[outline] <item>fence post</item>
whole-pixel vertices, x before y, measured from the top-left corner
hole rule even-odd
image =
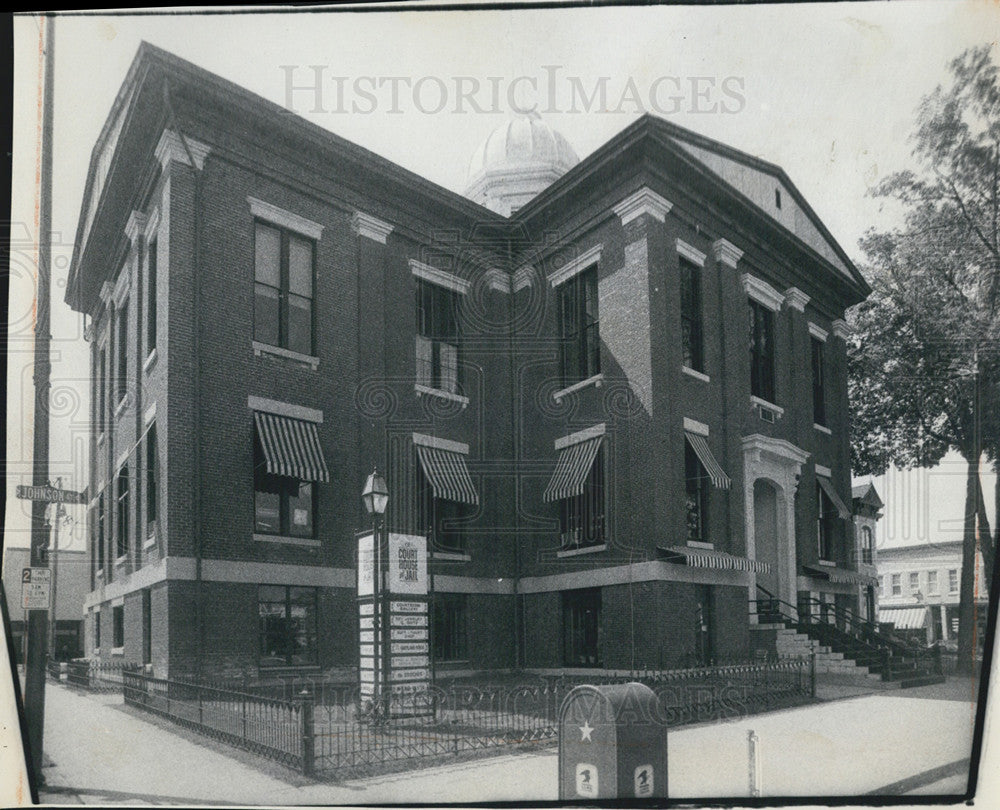
[[[314,698],[307,686],[297,695],[300,706],[300,726],[302,742],[302,771],[304,775],[310,776],[314,775],[315,756]]]
[[[752,797],[760,797],[762,788],[762,775],[760,765],[760,755],[758,747],[759,739],[752,729],[748,731],[748,767],[749,795]]]
[[[816,698],[817,672],[817,654],[815,649],[811,652],[810,659],[810,696]]]

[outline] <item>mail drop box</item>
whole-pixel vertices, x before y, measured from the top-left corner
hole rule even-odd
[[[628,798],[667,798],[667,727],[655,694],[649,687],[639,683],[600,685],[582,685],[574,688],[565,698],[560,708],[559,725],[559,799],[567,801],[589,799]]]

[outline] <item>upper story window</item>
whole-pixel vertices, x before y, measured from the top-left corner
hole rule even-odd
[[[813,420],[816,425],[826,426],[826,413],[825,402],[826,398],[825,383],[824,342],[812,336],[811,341],[812,394],[813,402]]]
[[[265,458],[260,442],[254,441],[254,463],[255,533],[306,538],[315,537],[315,488],[312,481],[307,481],[289,476],[274,475],[267,471]]]
[[[927,575],[928,593],[932,595],[939,595],[938,576],[938,571],[928,571]]]
[[[120,404],[127,394],[127,388],[128,378],[127,374],[128,352],[128,306],[126,301],[115,310],[117,333],[116,337],[117,343],[116,394],[116,401]]]
[[[147,249],[146,313],[146,353],[147,357],[156,349],[157,341],[157,275],[158,247],[157,240],[154,238],[149,241]]]
[[[427,535],[431,550],[461,552],[466,550],[465,526],[474,514],[479,498],[467,465],[468,445],[421,434],[413,434],[415,457],[414,472],[416,529],[418,533]]]
[[[891,582],[892,596],[901,596],[902,592],[901,579],[901,574],[896,573],[891,575]]]
[[[106,541],[105,524],[105,493],[102,491],[98,498],[96,520],[96,536],[95,540],[96,550],[96,572],[103,572],[105,565],[105,545]]]
[[[878,592],[880,596],[885,596],[884,589],[884,576],[877,576],[878,588]]]
[[[580,272],[557,287],[561,357],[561,370],[563,385],[568,386],[587,379],[600,373],[600,344],[597,275],[597,264]]]
[[[129,469],[127,463],[121,467],[116,480],[116,557],[124,557],[128,552],[130,543],[129,524]]]
[[[152,422],[149,427],[146,434],[146,470],[147,474],[146,497],[146,516],[147,534],[155,531],[157,520],[158,499],[159,463],[156,423]]]
[[[952,594],[958,593],[959,587],[958,569],[952,569],[948,571],[948,579],[949,593]]]
[[[259,342],[305,355],[314,354],[314,323],[313,308],[314,286],[314,242],[292,231],[259,221],[255,222],[255,293],[254,338]]]
[[[874,546],[872,529],[868,526],[864,526],[861,530],[861,562],[867,564],[873,564],[873,560],[874,556],[873,552]]]
[[[416,464],[416,484],[417,532],[427,536],[432,551],[438,551],[464,553],[466,549],[466,541],[464,525],[467,519],[469,510],[466,504],[446,498],[438,497],[421,464]]]
[[[817,481],[816,488],[817,510],[817,533],[819,558],[823,560],[832,560],[833,546],[834,522],[838,515],[837,509],[823,487]]]
[[[694,448],[690,442],[685,442],[686,519],[687,540],[697,542],[709,542],[708,523],[708,510],[710,489],[708,476]]]
[[[681,293],[680,301],[681,307],[681,337],[683,361],[684,366],[696,371],[704,372],[701,273],[701,267],[681,256],[679,262]]]
[[[911,593],[915,593],[919,592],[920,588],[919,573],[917,572],[910,572],[909,575],[909,589]]]
[[[99,354],[97,388],[98,392],[97,402],[98,400],[97,411],[98,432],[103,433],[105,429],[107,406],[107,351],[106,347],[102,347]]]
[[[769,402],[775,403],[775,357],[774,334],[774,312],[756,300],[749,300],[749,337],[751,384],[751,394]]]
[[[567,548],[605,544],[605,476],[603,448],[599,446],[585,479],[580,493],[560,500],[560,527],[561,545]]]
[[[416,278],[416,316],[417,324],[416,347],[416,380],[418,384],[453,394],[457,393],[460,386],[459,373],[459,342],[460,330],[458,317],[460,296],[456,291],[433,283],[423,278]]]

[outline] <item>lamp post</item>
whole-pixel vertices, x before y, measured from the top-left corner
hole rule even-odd
[[[374,657],[374,680],[372,697],[373,719],[377,724],[388,719],[389,699],[387,640],[389,629],[386,625],[385,617],[383,560],[385,556],[383,552],[384,516],[388,502],[388,490],[384,479],[375,468],[366,480],[362,494],[362,500],[366,510],[372,517],[375,558],[373,582],[373,617],[374,641],[377,648]]]

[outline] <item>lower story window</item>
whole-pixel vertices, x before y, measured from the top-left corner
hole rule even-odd
[[[101,648],[101,615],[100,611],[95,611],[93,615],[94,617],[94,647],[96,651]]]
[[[116,648],[124,647],[124,605],[113,607],[112,613],[113,619],[113,646]]]
[[[600,649],[601,645],[601,590],[597,588],[564,592],[562,596],[563,620],[563,657],[565,666],[587,666],[596,667],[601,665]]]
[[[467,594],[437,593],[433,599],[433,650],[434,660],[442,662],[446,661],[463,660],[468,659],[466,626],[467,618]]]
[[[314,665],[318,663],[317,632],[317,588],[265,585],[259,587],[258,606],[260,654],[260,667],[270,667]]]

